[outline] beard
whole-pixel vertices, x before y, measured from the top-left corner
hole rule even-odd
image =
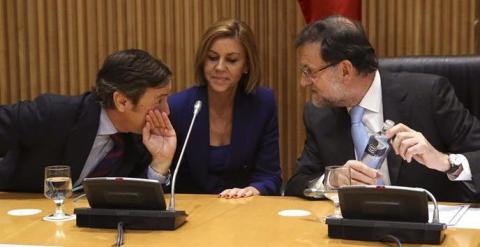
[[[311,102],[315,107],[320,108],[326,106],[331,106],[331,102],[318,94],[319,93],[312,93],[311,98]]]
[[[334,87],[330,95],[321,94],[320,92],[311,92],[311,101],[314,106],[319,108],[322,107],[343,107],[349,105],[347,104],[348,98],[347,100],[346,92],[342,89],[338,87]]]
[[[312,104],[316,107],[343,107],[348,106],[348,102],[352,100],[350,96],[351,96],[350,90],[346,87],[341,79],[333,72],[330,78],[326,80],[318,81],[310,86],[311,94],[311,100]],[[325,84],[329,85],[325,88]],[[320,86],[322,82],[324,85]],[[322,88],[323,90],[319,89]]]

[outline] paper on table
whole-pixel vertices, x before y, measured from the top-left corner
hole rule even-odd
[[[456,225],[453,227],[464,228],[480,229],[480,221],[478,220],[480,217],[480,208],[472,206],[470,206],[466,212]]]
[[[440,222],[443,223],[447,224],[449,226],[454,226],[459,222],[463,215],[467,212],[470,205],[466,204],[462,204],[464,205],[439,205],[439,214]],[[428,211],[429,209],[429,221],[430,223],[432,218],[433,212],[433,205],[429,203]]]

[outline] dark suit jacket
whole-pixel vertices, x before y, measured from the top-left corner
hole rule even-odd
[[[473,177],[473,185],[476,191],[480,191],[480,122],[470,114],[457,99],[452,88],[447,79],[435,75],[402,73],[393,74],[381,71],[382,94],[384,119],[390,119],[397,123],[403,123],[415,130],[421,132],[431,144],[441,152],[461,153],[465,155],[469,161]],[[324,167],[330,165],[340,165],[349,160],[355,159],[353,142],[351,136],[350,117],[345,107],[329,107],[315,108],[312,104],[307,104],[304,113],[304,120],[307,136],[303,152],[298,160],[294,176],[290,178],[286,187],[286,194],[301,196],[309,181],[320,176],[324,171]],[[391,151],[387,158],[390,178],[392,185],[419,187],[425,188],[434,194],[439,201],[473,201],[479,198],[462,182],[450,181],[445,173],[430,169],[414,161],[409,164]]]
[[[271,90],[264,88],[258,88],[254,94],[247,95],[240,87],[235,95],[234,104],[230,150],[230,158],[226,163],[227,171],[220,176],[212,176],[208,169],[209,162],[209,146],[210,140],[208,98],[206,87],[194,87],[173,95],[169,97],[169,104],[171,111],[170,118],[177,134],[178,142],[176,153],[172,167],[174,168],[185,139],[193,113],[193,106],[196,100],[201,100],[203,105],[194,124],[181,166],[176,187],[178,192],[193,193],[218,193],[227,188],[253,186],[264,195],[278,194],[281,182],[279,159],[278,126],[274,96]]]
[[[93,144],[98,128],[100,112],[100,106],[95,100],[95,94],[87,93],[83,95],[72,97],[47,94],[39,96],[33,102],[23,102],[13,105],[0,106],[0,156],[5,156],[0,165],[0,190],[39,192],[43,191],[44,167],[51,165],[67,165],[71,167],[71,174],[73,183],[78,179]],[[138,176],[145,177],[147,165],[150,163],[151,157],[142,144],[140,136],[131,134],[123,134],[126,144],[124,157],[121,165],[109,175],[114,176]]]

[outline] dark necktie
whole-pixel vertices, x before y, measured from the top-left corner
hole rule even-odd
[[[104,177],[109,175],[114,168],[118,166],[121,162],[123,157],[125,144],[121,133],[116,133],[110,136],[113,142],[113,146],[111,150],[107,153],[103,160],[102,159],[94,169],[89,175],[88,177]]]

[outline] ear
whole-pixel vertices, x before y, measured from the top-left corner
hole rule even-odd
[[[125,112],[128,103],[128,99],[125,95],[118,91],[115,91],[112,96],[113,97],[113,101],[116,108],[119,112]]]
[[[356,70],[353,65],[349,60],[344,60],[339,63],[341,71],[341,75],[343,79],[343,81],[347,83],[351,81],[354,76],[354,75],[356,72]]]

